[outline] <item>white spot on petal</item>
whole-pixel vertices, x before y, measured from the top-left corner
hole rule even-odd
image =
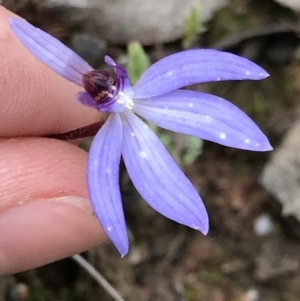
[[[113,229],[111,227],[107,227],[107,230],[110,231]]]
[[[250,75],[250,71],[248,69],[245,74],[248,75]]]
[[[135,133],[133,132],[131,132],[131,136],[134,137],[135,135]]]
[[[205,118],[204,123],[205,121],[208,125],[209,124],[212,122],[212,118],[210,116],[206,115]]]
[[[108,167],[106,170],[106,173],[110,173],[111,171],[110,167],[109,169]]]
[[[147,124],[143,124],[143,128],[147,129],[148,127],[148,125]]]
[[[248,144],[250,143],[250,140],[249,139],[245,139],[244,142]]]
[[[224,133],[220,133],[220,138],[222,139],[226,139],[226,134]]]
[[[190,102],[188,105],[191,109],[194,105],[195,104]]]
[[[221,78],[219,77],[218,76],[217,81],[221,81]]]
[[[169,71],[168,74],[170,76],[172,76],[173,72],[172,74],[172,71]]]
[[[147,153],[144,151],[140,151],[140,156],[144,158],[146,158],[147,157]]]

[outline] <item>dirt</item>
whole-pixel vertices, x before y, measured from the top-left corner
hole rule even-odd
[[[205,141],[202,155],[184,171],[200,192],[210,216],[210,232],[206,237],[195,231],[165,219],[150,208],[139,196],[128,179],[126,173],[122,170],[122,182],[124,202],[131,240],[131,250],[129,255],[122,259],[110,243],[91,250],[84,255],[128,301],[177,301],[300,301],[300,239],[292,233],[299,225],[282,217],[278,202],[259,185],[259,178],[270,153],[254,153],[228,148]],[[250,57],[264,66],[272,76],[263,82],[226,83],[220,84],[200,85],[195,87],[221,96],[232,101],[249,114],[259,125],[270,139],[274,148],[279,145],[285,134],[299,114],[299,90],[300,66],[296,53],[300,44],[300,38],[291,30],[284,33],[289,38],[282,40],[281,32],[237,39],[231,44],[226,44],[226,49]],[[69,258],[41,268],[1,279],[0,284],[0,300],[22,300],[13,295],[16,283],[25,283],[29,291],[28,297],[21,299],[30,301],[41,300],[92,300],[112,301],[111,297]],[[244,6],[232,1],[229,7],[219,12],[207,26],[208,30],[196,46],[206,46],[213,45],[224,39],[243,32],[254,26],[259,29],[282,20],[294,25],[296,19],[294,13],[273,3],[262,6],[259,1],[243,1]],[[255,230],[257,219],[264,215],[270,216],[270,231],[266,234],[262,235]],[[158,51],[166,53],[175,47],[180,48],[179,42],[148,49],[152,56]],[[117,48],[108,48],[113,53],[126,51],[123,47]]]

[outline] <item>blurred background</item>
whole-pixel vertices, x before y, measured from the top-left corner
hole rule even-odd
[[[300,301],[300,296],[300,60],[300,0],[78,0],[0,0],[1,4],[59,39],[78,53],[96,68],[102,68],[104,54],[109,54],[119,63],[128,67],[133,84],[148,65],[167,55],[189,48],[214,48],[242,55],[263,66],[272,75],[262,82],[232,82],[195,85],[193,89],[218,95],[231,101],[248,114],[261,128],[269,138],[274,148],[273,153],[254,153],[225,147],[201,140],[170,133],[154,128],[201,194],[210,215],[210,231],[208,237],[168,220],[149,208],[135,190],[124,168],[121,169],[121,185],[131,242],[130,254],[122,259],[110,243],[91,250],[82,255],[109,281],[127,301]],[[70,258],[43,267],[8,277],[0,277],[0,300],[11,301],[47,301],[114,300],[87,274]],[[88,140],[83,147],[90,145]]]

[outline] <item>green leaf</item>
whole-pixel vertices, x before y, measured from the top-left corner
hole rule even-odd
[[[190,48],[195,41],[198,34],[202,33],[205,29],[201,22],[200,13],[200,5],[196,4],[192,9],[190,13],[187,17],[185,21],[184,29],[184,33],[183,48],[186,48],[184,49]]]
[[[185,138],[186,142],[184,151],[182,157],[181,162],[182,160],[182,166],[188,166],[194,163],[194,162],[197,158],[202,152],[203,146],[203,140],[200,139],[196,137],[190,136],[185,136]]]
[[[127,49],[128,60],[127,67],[128,72],[130,80],[132,85],[135,84],[140,77],[143,73],[150,65],[150,61],[148,56],[139,42],[132,42],[128,44]]]
[[[203,147],[203,140],[196,137],[180,134],[164,130],[160,128],[153,123],[147,122],[150,128],[155,132],[169,152],[170,152],[172,156],[179,166],[180,165],[183,169],[193,164],[197,158],[201,155]]]

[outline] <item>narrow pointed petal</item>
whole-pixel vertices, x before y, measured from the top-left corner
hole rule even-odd
[[[89,153],[88,166],[88,184],[90,199],[97,217],[102,225],[108,236],[117,248],[122,257],[128,253],[129,244],[123,210],[119,185],[119,169],[123,136],[121,119],[118,114],[112,114],[95,137]]]
[[[219,97],[204,93],[184,90],[178,90],[163,95],[147,99],[142,99],[135,102],[134,111],[146,119],[164,128],[177,132],[195,136],[200,138],[218,143],[226,146],[255,151],[268,151],[272,149],[267,138],[253,121],[243,112],[231,103]]]
[[[33,26],[29,23],[20,19],[15,18],[11,18],[9,22],[13,32],[29,51],[54,71],[66,79],[82,87],[83,87],[82,80],[82,74],[86,73],[94,69],[78,55],[58,40],[45,32]]]
[[[157,211],[168,218],[187,226],[200,231],[205,234],[208,232],[208,218],[206,210],[202,201],[199,195],[193,186],[174,161],[159,139],[147,125],[131,112],[127,111],[126,113],[121,114],[124,132],[123,147],[122,153],[127,170],[137,190],[149,205]]]
[[[233,54],[215,50],[202,49],[196,50],[189,50],[181,52],[165,57],[147,69],[133,88],[135,98],[143,98],[157,96],[192,84],[208,82],[232,80],[260,80],[265,78],[269,75],[261,67],[246,59]]]

